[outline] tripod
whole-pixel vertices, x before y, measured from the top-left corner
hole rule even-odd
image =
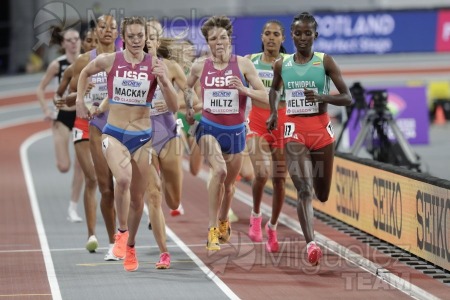
[[[349,152],[356,156],[358,153],[365,140],[366,142],[369,135],[370,135],[372,144],[370,148],[367,149],[372,155],[374,159],[381,162],[390,163],[397,166],[405,166],[409,169],[415,169],[419,172],[421,172],[419,158],[413,151],[397,125],[391,113],[384,105],[380,106],[375,105],[375,109],[369,109],[363,120],[361,129],[357,136],[355,141]],[[391,141],[388,136],[388,131],[390,128],[395,138],[396,142]]]

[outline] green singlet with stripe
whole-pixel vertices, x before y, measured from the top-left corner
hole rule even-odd
[[[272,63],[266,63],[262,61],[262,58],[263,52],[259,52],[261,53],[251,54],[250,59],[254,65],[257,71],[257,73],[259,77],[262,81],[266,89],[266,90],[268,94],[272,85],[273,77],[273,72]],[[280,57],[284,58],[288,54],[280,53]],[[280,100],[283,101],[285,97],[281,97]]]
[[[320,94],[328,95],[330,91],[330,78],[326,75],[323,61],[324,53],[318,52],[314,52],[312,59],[308,62],[304,64],[299,64],[294,61],[294,54],[289,55],[284,57],[282,65],[282,70],[281,75],[283,80],[285,92],[285,98],[287,102],[287,114],[312,114],[318,112],[318,103],[314,103],[306,102],[303,94],[304,88],[313,90]]]

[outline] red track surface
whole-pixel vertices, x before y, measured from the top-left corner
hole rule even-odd
[[[319,267],[310,267],[305,258],[305,243],[303,237],[293,230],[280,224],[278,228],[279,241],[282,241],[280,253],[272,255],[264,251],[264,244],[252,244],[246,234],[250,210],[249,206],[239,201],[234,201],[233,210],[240,216],[240,221],[232,225],[233,231],[231,245],[223,246],[221,251],[209,256],[203,246],[190,248],[241,299],[360,299],[364,298],[397,299],[409,298],[406,294],[390,286],[375,276],[352,264],[336,254],[325,249],[323,261]],[[34,250],[40,247],[31,209],[19,155],[19,149],[22,142],[35,133],[49,128],[49,123],[39,122],[0,130],[0,139],[3,144],[0,158],[1,172],[0,184],[2,199],[2,206],[0,210],[0,225],[3,231],[0,247],[0,251],[15,251],[0,254],[0,298],[29,299],[33,298],[50,299],[51,295],[42,253]],[[187,214],[176,218],[166,217],[168,225],[183,242],[188,245],[205,243],[207,231],[207,204],[205,181],[185,173],[183,192],[183,205]],[[384,255],[353,238],[326,225],[319,220],[315,220],[315,230],[338,243],[379,264],[400,277],[440,298],[447,298],[449,289],[439,282]],[[34,97],[16,97],[12,99],[0,101],[0,108],[10,104],[34,100]],[[283,209],[284,214],[296,219],[296,210],[292,207],[286,204]],[[247,193],[251,194],[250,186],[238,182],[237,187]],[[270,205],[271,198],[266,195],[262,201]]]

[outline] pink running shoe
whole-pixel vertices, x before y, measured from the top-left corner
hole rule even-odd
[[[270,220],[265,226],[265,229],[267,236],[268,239],[266,245],[266,250],[271,253],[276,252],[278,252],[279,248],[279,244],[277,238],[277,232],[276,230],[272,230],[269,226],[269,225]]]
[[[159,262],[156,263],[156,269],[169,269],[170,267],[170,254],[167,252],[165,252],[160,254],[160,258]]]
[[[126,246],[126,255],[124,261],[124,269],[127,271],[132,272],[137,270],[139,266],[136,254],[136,250],[135,247]]]
[[[309,264],[310,262],[312,266],[316,266],[318,265],[320,260],[322,257],[323,256],[322,251],[319,246],[318,247],[314,241],[311,242],[307,244],[307,252]]]
[[[129,232],[127,231],[123,233],[119,231],[114,235],[115,241],[113,251],[114,256],[120,259],[124,259],[126,255],[127,243]]]
[[[248,234],[250,239],[254,242],[261,242],[262,240],[262,229],[261,231],[262,216],[258,217],[253,217],[251,214],[250,219],[249,231]]]

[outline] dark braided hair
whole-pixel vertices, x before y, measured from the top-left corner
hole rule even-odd
[[[317,31],[318,24],[316,20],[313,15],[312,15],[308,12],[303,12],[295,16],[291,24],[291,31],[292,31],[296,22],[299,21],[310,23],[313,23],[314,25],[314,30]]]
[[[264,29],[269,23],[273,23],[278,25],[280,27],[282,36],[285,37],[285,30],[284,26],[280,21],[273,19],[268,21],[267,21],[263,27],[263,32],[264,30]],[[282,43],[280,46],[279,52],[282,53],[288,53]],[[261,47],[263,52],[264,52],[264,44],[263,42]]]

